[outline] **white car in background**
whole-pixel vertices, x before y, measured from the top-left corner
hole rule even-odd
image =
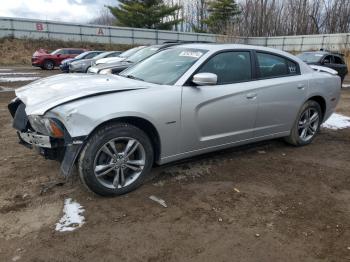
[[[106,63],[110,63],[119,62],[125,60],[132,55],[138,51],[144,48],[146,46],[139,46],[134,48],[133,48],[126,51],[121,54],[117,57],[113,57],[103,58],[96,61],[95,61],[94,65],[102,64]]]

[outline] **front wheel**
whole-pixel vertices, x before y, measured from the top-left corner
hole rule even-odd
[[[301,146],[309,144],[312,142],[319,130],[322,122],[322,111],[320,106],[316,101],[310,100],[304,104],[300,110],[297,118],[292,128],[290,135],[286,139],[287,142],[293,145],[297,146]]]
[[[112,123],[103,127],[93,134],[82,151],[79,161],[79,172],[82,182],[92,191],[97,194],[104,196],[113,196],[127,193],[135,189],[141,185],[152,168],[154,158],[152,145],[148,136],[140,129],[132,125],[124,123]]]

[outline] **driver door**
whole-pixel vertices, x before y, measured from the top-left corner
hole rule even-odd
[[[255,88],[254,81],[251,81],[253,76],[252,55],[250,51],[245,50],[243,51],[228,51],[217,54],[207,60],[195,74],[200,73],[212,73],[217,75],[218,80],[216,85],[197,85],[192,84],[183,87],[181,117],[182,124],[181,135],[181,151],[184,153],[192,151],[211,151],[211,148],[219,148],[226,145],[246,140],[253,138],[255,121],[257,112],[257,94]]]

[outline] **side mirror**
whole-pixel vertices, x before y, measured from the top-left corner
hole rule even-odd
[[[199,73],[195,75],[194,74],[192,81],[195,84],[200,86],[209,85],[216,85],[217,83],[217,75],[212,73]]]
[[[62,54],[57,54],[57,57],[60,57],[61,55]]]
[[[329,64],[330,62],[330,60],[329,59],[325,59],[323,62],[323,64]]]

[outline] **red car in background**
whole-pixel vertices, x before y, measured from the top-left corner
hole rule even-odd
[[[40,49],[35,52],[32,57],[32,66],[34,66],[39,67],[43,69],[50,70],[54,69],[55,66],[59,66],[62,60],[69,58],[73,58],[78,55],[88,50],[84,49],[78,48],[62,48],[54,51],[50,53],[43,49]]]

